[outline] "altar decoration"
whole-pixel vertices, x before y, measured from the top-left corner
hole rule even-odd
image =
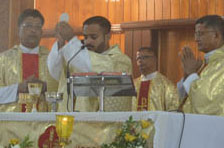
[[[112,143],[108,144],[104,144],[100,147],[103,148],[144,148],[147,142],[147,140],[149,137],[149,127],[152,126],[152,121],[150,120],[146,120],[134,121],[132,116],[130,116],[128,120],[122,125],[121,129],[118,130],[115,139]]]
[[[75,122],[73,122],[74,125],[71,136],[68,138],[68,142],[73,141],[64,147],[69,148],[97,148],[101,147],[103,143],[108,144],[114,141],[116,135],[116,131],[121,128],[124,122],[129,119],[132,115],[134,120],[147,120],[150,118],[154,119],[154,114],[146,112],[121,112],[123,113],[118,112],[112,113],[114,112],[107,112],[99,113],[101,112],[93,113],[80,112],[62,113],[51,113],[53,112],[45,113],[40,112],[38,113],[1,113],[0,118],[0,129],[2,133],[6,133],[6,135],[0,137],[0,148],[4,148],[9,145],[9,140],[12,138],[18,138],[21,143],[23,138],[28,134],[26,133],[33,132],[29,136],[34,142],[34,148],[38,148],[38,140],[43,133],[45,133],[46,129],[51,125],[56,126],[56,115],[69,115],[75,117]],[[148,146],[148,145],[155,142],[147,140],[147,144],[147,148],[152,148]],[[153,141],[153,136],[150,131],[149,139]],[[55,131],[48,135],[48,140],[51,134],[52,135],[56,134],[57,130]],[[45,141],[43,144],[44,146],[49,143]]]
[[[13,138],[14,139],[10,139],[10,144],[9,142],[8,148],[32,148],[33,146],[33,144],[34,142],[30,140],[29,136],[26,136],[22,142],[20,144],[19,139]]]
[[[59,138],[56,132],[56,127],[53,125],[49,125],[51,126],[47,127],[43,134],[41,134],[38,140],[38,147],[41,148],[47,148],[45,147],[50,148],[59,147]]]
[[[64,147],[66,145],[70,144],[71,142],[69,139],[69,138],[71,135],[73,131],[74,120],[74,116],[68,115],[56,115],[56,131],[59,138],[59,140],[60,146]]]

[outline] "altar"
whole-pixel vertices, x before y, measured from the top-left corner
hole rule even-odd
[[[182,113],[166,112],[155,111],[157,112],[102,112],[86,113],[84,112],[80,113],[76,112],[72,113],[0,113],[0,128],[1,132],[0,141],[0,148],[8,145],[10,139],[15,138],[19,139],[29,135],[34,142],[34,146],[37,147],[38,138],[48,126],[55,125],[55,114],[66,115],[71,115],[75,117],[73,132],[70,138],[72,142],[68,147],[72,147],[73,148],[81,146],[86,147],[99,147],[103,143],[108,143],[115,137],[116,131],[124,121],[128,120],[129,116],[132,116],[134,120],[143,120],[151,119],[154,121],[155,131],[155,135],[153,139],[153,147],[156,148],[204,148],[222,148],[224,144],[224,118],[215,116],[186,114],[185,117]]]

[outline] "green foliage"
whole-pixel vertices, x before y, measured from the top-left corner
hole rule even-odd
[[[27,135],[24,139],[19,145],[20,145],[20,148],[28,148],[32,147],[34,142],[30,140],[29,135]]]
[[[29,148],[33,147],[34,142],[30,140],[29,135],[25,136],[24,140],[20,143],[19,144],[19,140],[15,138],[11,139],[10,138],[10,142],[8,146],[6,147],[8,148],[12,148],[16,146],[19,146],[21,148]]]
[[[103,148],[137,148],[135,147],[143,148],[145,145],[148,137],[144,137],[142,134],[143,130],[144,130],[142,126],[141,125],[141,121],[134,121],[132,116],[130,116],[128,120],[122,125],[121,129],[117,132],[117,136],[116,136],[114,141],[112,143],[108,144],[104,144],[100,147]],[[144,123],[149,123],[149,121],[144,121]]]

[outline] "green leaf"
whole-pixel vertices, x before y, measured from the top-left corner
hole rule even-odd
[[[26,136],[25,136],[24,140],[20,143],[20,147],[23,148],[28,148],[33,146],[34,142],[30,140],[29,135],[28,135]]]

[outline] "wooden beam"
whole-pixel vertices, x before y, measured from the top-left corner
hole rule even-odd
[[[163,20],[147,21],[141,21],[131,22],[121,23],[121,28],[123,31],[127,30],[140,29],[164,29],[177,28],[188,27],[193,28],[195,23],[196,19],[173,19],[169,20]]]
[[[185,27],[193,28],[195,23],[196,19],[173,19],[169,20],[164,20],[146,21],[139,21],[129,22],[118,24],[112,24],[111,30],[113,34],[116,33],[122,33],[127,30],[147,29],[162,29],[179,28],[187,28]],[[54,37],[54,30],[52,29],[44,29],[43,34],[43,38],[49,38]],[[78,28],[74,28],[76,36],[77,35],[82,35],[82,27],[76,27]]]

